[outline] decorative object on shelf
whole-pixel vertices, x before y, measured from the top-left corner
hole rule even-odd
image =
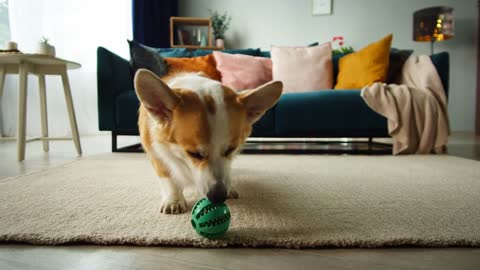
[[[37,52],[39,54],[51,56],[55,56],[55,47],[53,46],[49,43],[49,39],[45,37],[42,37],[42,41],[40,43],[39,41]]]
[[[207,38],[204,34],[202,37],[201,35],[200,46],[203,47],[207,46]]]
[[[8,41],[7,43],[6,41],[5,47],[4,49],[0,49],[0,53],[3,54],[13,54],[22,53],[18,50],[18,46],[16,42],[12,41]]]
[[[344,37],[342,36],[336,36],[332,37],[332,45],[333,49],[332,51],[333,55],[347,54],[350,53],[354,52],[354,50],[352,46],[344,46]]]
[[[224,39],[215,39],[216,44],[215,42],[216,47],[223,48],[225,47],[224,43]]]
[[[176,17],[170,17],[170,46],[173,48],[202,49],[211,50],[223,49],[224,47],[218,48],[213,44],[211,36],[212,36],[212,24],[209,18]]]
[[[18,46],[16,42],[12,41],[8,41],[6,45],[6,50],[18,50]]]
[[[312,15],[330,15],[332,12],[332,0],[312,0]]]
[[[432,7],[419,10],[413,14],[413,37],[414,41],[426,42],[430,42],[431,55],[434,53],[434,42],[442,41],[450,39],[454,37],[454,23],[453,8],[442,6]]]
[[[224,36],[230,25],[231,20],[231,16],[226,12],[223,14],[218,13],[220,12],[209,10],[211,16],[210,18],[212,23],[213,33],[216,42],[216,46],[219,47],[224,48]]]

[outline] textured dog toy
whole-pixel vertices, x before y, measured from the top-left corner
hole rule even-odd
[[[197,202],[194,206],[192,210],[191,223],[196,232],[201,235],[205,237],[210,239],[222,237],[228,229],[230,224],[230,211],[226,204],[223,203],[219,204],[214,204],[207,199],[203,198]]]

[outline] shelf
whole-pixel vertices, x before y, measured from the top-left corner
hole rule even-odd
[[[210,25],[210,19],[208,18],[203,18],[185,17],[171,17],[170,20],[171,24],[173,20],[174,23],[182,24],[197,25],[203,25],[207,26]]]
[[[202,49],[209,50],[221,50],[225,48],[219,47],[214,46],[212,36],[212,31],[211,20],[208,18],[179,17],[178,17],[170,17],[170,46],[173,48]],[[196,44],[192,44],[191,39],[198,39],[198,35],[202,35],[206,37],[207,41],[207,46],[200,46],[197,40]],[[184,39],[186,39],[187,44],[182,44]]]

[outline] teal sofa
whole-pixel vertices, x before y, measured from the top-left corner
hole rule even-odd
[[[286,93],[282,95],[278,103],[272,108],[254,125],[251,137],[288,138],[362,137],[369,138],[388,137],[387,120],[369,108],[360,96],[360,90],[342,90],[314,89],[319,91],[296,93]],[[98,108],[99,118],[99,130],[104,131],[111,131],[112,139],[112,151],[118,151],[117,142],[117,135],[139,135],[137,122],[139,102],[136,96],[133,85],[133,73],[127,60],[100,46],[97,51]],[[449,53],[443,52],[431,56],[432,61],[436,67],[448,96],[449,68]],[[338,72],[338,59],[342,56],[333,56],[333,62],[335,79]],[[268,56],[268,53],[258,51],[260,56]]]

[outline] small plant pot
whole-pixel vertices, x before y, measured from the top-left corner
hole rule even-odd
[[[39,54],[46,55],[54,57],[55,55],[55,47],[51,45],[40,42],[38,45],[37,53]]]
[[[18,49],[17,44],[16,42],[12,41],[8,41],[7,44],[6,49],[9,50],[16,50]]]
[[[224,48],[224,40],[222,39],[217,39],[215,40],[216,42],[216,47],[223,48]]]

